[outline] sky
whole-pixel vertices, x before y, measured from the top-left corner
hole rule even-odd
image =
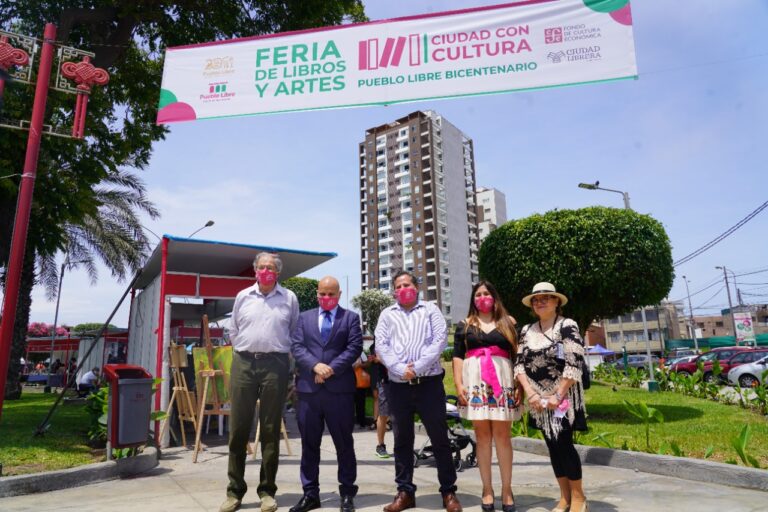
[[[358,172],[358,146],[366,130],[418,110],[436,110],[474,140],[477,185],[497,188],[506,194],[508,218],[520,218],[554,209],[570,209],[596,205],[623,207],[621,195],[577,188],[578,183],[600,181],[601,186],[629,192],[632,208],[658,219],[668,231],[675,261],[706,244],[768,200],[766,165],[768,150],[768,42],[763,32],[768,23],[768,3],[763,0],[635,0],[632,8],[639,79],[576,87],[375,107],[213,120],[172,125],[166,140],[156,144],[149,168],[142,175],[162,218],[144,222],[154,233],[187,236],[211,219],[216,223],[197,234],[198,238],[338,253],[338,257],[306,273],[306,277],[337,276],[342,284],[342,304],[360,291]],[[675,300],[686,297],[682,275],[688,276],[695,314],[714,314],[728,305],[724,287],[718,284],[696,293],[723,278],[719,265],[734,270],[746,303],[768,301],[768,209],[712,249],[675,269],[676,277],[668,298]],[[84,271],[74,270],[64,276],[59,324],[106,321],[128,283],[118,283],[102,268],[97,285],[91,286]],[[492,1],[365,0],[368,18],[375,20],[499,3]],[[34,289],[31,321],[53,323],[55,303],[47,301],[41,288]],[[129,307],[125,303],[112,323],[126,327]]]

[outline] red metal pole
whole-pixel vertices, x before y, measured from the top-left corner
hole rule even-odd
[[[21,276],[28,230],[44,117],[54,52],[53,42],[56,36],[56,26],[49,22],[45,27],[30,127],[23,173],[19,192],[16,216],[6,276],[5,293],[2,317],[0,324],[0,420],[2,417],[2,408],[8,371]]]
[[[1,78],[0,79],[0,99],[2,98],[4,91],[5,84],[5,80]],[[5,36],[0,36],[0,43],[7,43],[9,37]],[[7,68],[3,70],[7,71]]]
[[[164,349],[164,336],[166,293],[168,250],[169,239],[163,236],[161,243],[161,263],[159,312],[158,313],[158,330],[156,356],[155,378],[162,378],[164,365],[163,356],[168,353]],[[162,402],[162,387],[155,394],[155,410],[161,410]],[[160,422],[156,420],[154,424],[154,432],[158,434]],[[163,440],[155,436],[156,446],[160,446]]]

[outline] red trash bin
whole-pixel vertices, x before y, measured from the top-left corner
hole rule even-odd
[[[110,445],[114,448],[120,448],[140,446],[147,442],[149,430],[151,413],[151,401],[153,378],[145,369],[139,366],[123,364],[106,364],[104,368],[104,374],[109,384],[107,436]]]

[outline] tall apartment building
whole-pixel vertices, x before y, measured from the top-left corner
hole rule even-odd
[[[493,188],[477,187],[478,220],[479,238],[481,243],[496,227],[507,222],[506,201],[505,194],[500,191]]]
[[[417,111],[393,122],[366,130],[365,140],[359,144],[359,162],[362,289],[392,290],[392,276],[400,269],[412,271],[417,277],[422,298],[429,301],[435,301],[449,321],[462,318],[466,315],[472,283],[478,280],[478,235],[473,141],[440,115],[432,111]]]

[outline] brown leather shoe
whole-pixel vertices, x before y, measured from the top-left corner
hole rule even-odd
[[[383,510],[385,512],[399,512],[416,507],[414,495],[404,491],[399,491],[395,497],[392,503],[384,507]],[[459,506],[459,512],[461,509]]]
[[[463,508],[455,494],[451,492],[443,495],[443,504],[447,512],[462,512]]]

